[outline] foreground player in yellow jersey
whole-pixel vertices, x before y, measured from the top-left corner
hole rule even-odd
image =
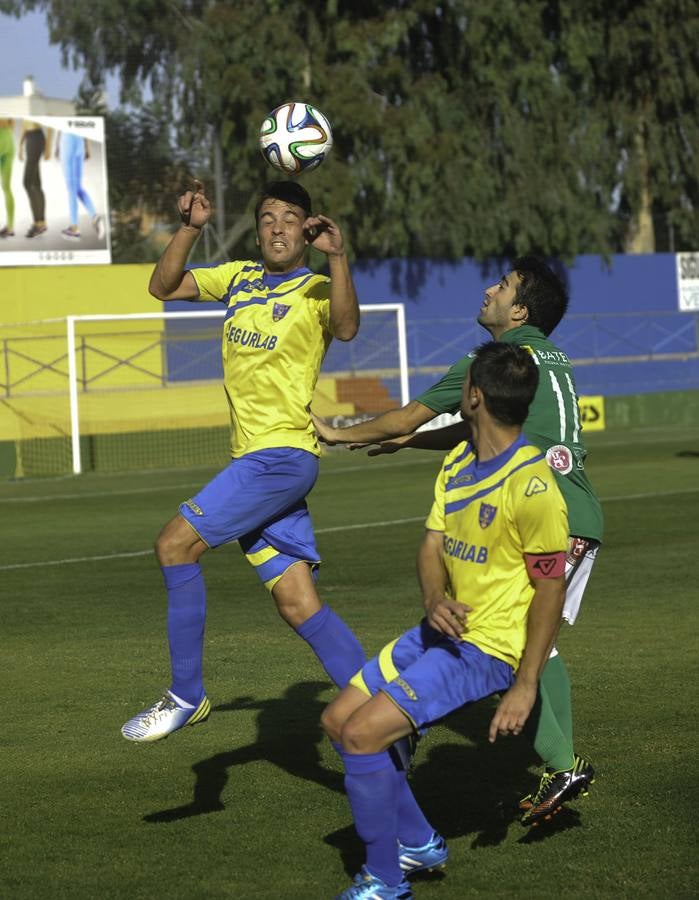
[[[154,742],[183,727],[205,721],[211,706],[204,690],[202,668],[206,592],[199,560],[207,549],[237,540],[276,602],[280,615],[310,645],[334,682],[342,688],[366,660],[360,644],[344,622],[317,597],[315,577],[320,561],[305,499],[317,478],[319,448],[308,410],[322,361],[331,339],[352,340],[359,327],[359,308],[339,226],[325,215],[312,215],[310,195],[296,182],[282,181],[269,184],[260,197],[254,214],[261,260],[229,262],[210,268],[184,268],[188,257],[212,210],[200,184],[177,200],[182,221],[151,275],[150,292],[161,300],[218,300],[227,306],[222,339],[224,380],[231,418],[231,463],[195,496],[181,504],[178,514],[165,525],[156,542],[156,555],[161,566],[168,595],[168,635],[173,681],[164,696],[128,721],[121,730],[125,739]],[[312,273],[306,266],[307,249],[310,244],[327,255],[330,278]]]
[[[323,725],[345,765],[345,784],[357,831],[366,846],[366,861],[351,886],[339,895],[339,900],[406,900],[413,895],[405,875],[445,864],[448,854],[445,842],[425,818],[413,795],[391,746],[466,704],[494,693],[503,694],[490,726],[489,739],[493,742],[498,734],[520,734],[536,700],[539,676],[555,640],[565,596],[564,572],[568,533],[566,506],[545,456],[520,433],[538,384],[538,370],[528,351],[518,345],[492,342],[479,347],[475,354],[463,388],[461,409],[469,437],[448,454],[436,482],[435,498],[418,555],[418,574],[427,617],[368,662],[324,712]]]

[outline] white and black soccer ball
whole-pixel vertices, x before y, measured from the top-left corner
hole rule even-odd
[[[288,175],[294,175],[318,167],[331,150],[333,143],[332,131],[329,121],[319,110],[307,103],[301,102],[288,102],[276,108],[266,116],[260,130],[260,148],[264,157],[274,168]]]

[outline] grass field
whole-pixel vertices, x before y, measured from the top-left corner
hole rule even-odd
[[[135,745],[120,738],[123,720],[157,697],[168,682],[164,591],[150,548],[160,526],[212,473],[196,470],[0,483],[4,727],[2,733],[3,812],[1,833],[0,894],[2,898],[221,898],[297,900],[332,897],[349,883],[361,860],[335,755],[318,728],[319,713],[334,692],[309,649],[286,628],[235,546],[211,553],[204,561],[209,597],[205,672],[214,713],[205,727],[188,729],[156,745]],[[416,794],[451,847],[447,872],[415,877],[415,897],[434,898],[682,898],[699,894],[696,863],[696,704],[699,427],[592,435],[589,472],[604,502],[607,533],[579,621],[559,642],[574,684],[577,748],[593,760],[599,775],[589,797],[569,806],[547,827],[527,833],[511,815],[515,798],[536,783],[536,760],[522,738],[486,743],[489,701],[460,713],[421,742],[413,782]],[[324,558],[320,592],[353,627],[370,653],[417,621],[421,613],[413,563],[439,459],[411,451],[381,460],[344,452],[326,457],[310,502]]]

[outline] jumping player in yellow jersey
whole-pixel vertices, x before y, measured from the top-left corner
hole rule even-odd
[[[224,379],[231,419],[231,463],[195,496],[181,504],[178,514],[165,525],[156,542],[156,555],[161,566],[168,595],[168,634],[173,681],[164,696],[128,721],[121,730],[125,739],[154,742],[183,727],[205,721],[211,706],[204,690],[202,668],[206,594],[200,559],[207,549],[237,540],[276,602],[280,615],[311,646],[330,677],[342,688],[366,660],[361,646],[346,624],[318,598],[314,581],[320,561],[305,498],[317,480],[319,450],[308,410],[322,361],[331,339],[352,340],[359,327],[359,308],[340,229],[328,216],[312,214],[310,196],[298,183],[284,181],[272,183],[261,194],[254,214],[261,261],[241,261],[185,271],[187,258],[213,210],[199,183],[177,200],[182,223],[156,265],[148,289],[158,299],[219,300],[227,306],[222,339]],[[312,273],[305,265],[309,243],[327,256],[330,278]]]
[[[323,725],[345,765],[345,784],[357,831],[366,846],[366,861],[352,884],[336,900],[407,900],[412,896],[407,874],[445,864],[448,852],[444,841],[420,811],[392,745],[462,706],[494,693],[503,694],[490,726],[489,739],[493,742],[498,734],[520,734],[535,703],[540,674],[556,638],[565,596],[565,558],[568,539],[567,509],[545,454],[528,442],[521,430],[538,384],[538,370],[529,352],[518,345],[492,342],[476,349],[463,389],[461,407],[468,438],[447,455],[436,483],[434,504],[426,522],[426,534],[418,554],[418,573],[427,617],[368,662],[323,713]]]

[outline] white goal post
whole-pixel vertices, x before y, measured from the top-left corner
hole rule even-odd
[[[352,384],[352,379],[366,375],[373,376],[377,381],[387,375],[397,384],[392,405],[409,403],[409,377],[405,313],[403,303],[381,303],[360,306],[363,323],[358,337],[352,342],[332,342],[321,372],[321,380],[326,373],[326,365],[338,344],[344,356],[334,364],[339,367],[336,374],[345,378],[345,384]],[[140,321],[197,320],[216,319],[223,320],[227,309],[178,312],[161,311],[149,313],[74,315],[66,317],[67,331],[67,350],[72,468],[74,474],[80,474],[84,469],[81,448],[81,423],[80,400],[85,394],[87,380],[80,370],[80,358],[84,371],[86,354],[84,338],[81,343],[80,330],[84,323],[93,323],[103,336],[109,334],[108,324],[113,321],[131,329]],[[372,339],[371,327],[372,317],[380,313],[389,314],[395,324],[390,326],[393,333],[391,337],[392,348],[386,348],[383,331],[378,331]],[[112,370],[121,365],[136,367],[131,361],[143,351],[139,350],[112,365]],[[154,341],[148,349],[155,353]],[[221,396],[221,407],[225,407],[225,399]],[[390,361],[386,361],[385,353],[391,354]],[[357,346],[358,350],[343,348]],[[104,356],[116,359],[111,353]],[[351,360],[346,356],[353,353]]]

